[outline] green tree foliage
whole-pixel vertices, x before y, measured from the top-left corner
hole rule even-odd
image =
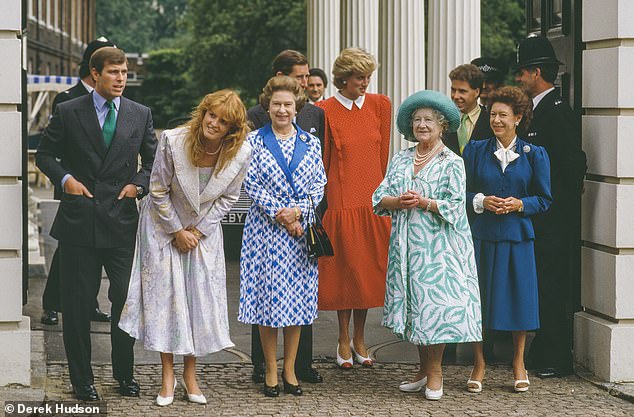
[[[274,56],[284,49],[295,49],[305,53],[306,45],[306,5],[304,0],[291,0],[275,2],[267,0],[190,0],[186,18],[189,41],[187,48],[191,61],[191,74],[197,94],[201,95],[219,88],[234,88],[240,91],[247,104],[253,104],[267,79],[271,76],[271,62]]]
[[[524,5],[524,0],[481,0],[481,47],[482,55],[494,57],[505,60],[510,67],[515,63],[516,47],[520,40],[526,36],[526,29]],[[513,78],[509,75],[509,81]]]
[[[142,85],[141,90],[142,101],[152,109],[154,125],[159,128],[167,127],[167,121],[188,114],[198,102],[197,97],[191,93],[189,87],[190,83],[187,71],[189,64],[182,49],[163,49],[150,52],[147,62],[147,75]]]
[[[182,33],[180,22],[187,6],[187,0],[109,0],[97,2],[97,36],[104,36],[116,43],[118,47],[128,52],[147,52],[158,47],[170,43]]]

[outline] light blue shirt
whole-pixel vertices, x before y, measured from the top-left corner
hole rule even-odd
[[[99,95],[95,89],[92,94],[94,104],[100,127],[103,129],[103,125],[107,116],[109,109],[107,104],[107,100],[100,95]],[[115,121],[118,116],[121,98],[116,96],[113,100],[115,111]]]
[[[96,90],[93,90],[92,93],[93,102],[97,116],[100,127],[102,129],[109,110],[106,99],[99,94]],[[118,116],[120,105],[121,98],[116,96],[113,100],[115,111],[115,121]],[[67,180],[72,174],[65,174],[61,181],[62,189],[64,191],[64,185]]]

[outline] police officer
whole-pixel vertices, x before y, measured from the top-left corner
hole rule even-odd
[[[483,84],[480,93],[480,104],[486,107],[489,112],[490,110],[490,103],[488,100],[489,95],[494,91],[504,85],[504,79],[508,71],[507,65],[501,60],[490,57],[479,57],[472,60],[470,64],[477,66],[483,74],[484,78]]]
[[[544,37],[530,37],[521,41],[518,47],[516,70],[516,80],[533,100],[533,118],[524,137],[530,142],[542,146],[547,150],[551,164],[551,187],[553,202],[549,211],[533,218],[535,233],[535,247],[538,278],[541,327],[537,332],[527,357],[527,368],[536,370],[536,375],[542,377],[561,377],[573,372],[573,360],[571,351],[572,329],[572,315],[571,306],[573,302],[571,294],[574,252],[579,243],[577,236],[579,227],[580,195],[586,168],[586,159],[580,145],[580,137],[574,112],[553,87],[560,64],[548,39]]]

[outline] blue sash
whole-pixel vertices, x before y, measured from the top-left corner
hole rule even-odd
[[[263,143],[265,146],[271,153],[282,170],[292,188],[296,198],[301,198],[296,188],[292,175],[302,161],[308,150],[308,146],[305,141],[307,137],[307,133],[294,124],[297,134],[293,155],[290,164],[287,163],[283,153],[273,132],[271,123],[270,123],[261,128],[260,133],[262,136]]]

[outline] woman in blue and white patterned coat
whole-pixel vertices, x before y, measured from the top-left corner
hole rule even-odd
[[[266,367],[264,394],[273,397],[279,396],[276,359],[277,329],[284,328],[284,357],[283,376],[285,392],[302,395],[294,368],[300,333],[300,326],[311,324],[317,316],[317,260],[308,258],[307,245],[304,231],[314,215],[308,196],[312,197],[315,206],[321,201],[326,181],[319,140],[293,123],[294,118],[305,102],[304,92],[295,79],[285,76],[276,76],[269,80],[259,100],[273,122],[248,135],[247,140],[254,150],[245,181],[245,190],[253,201],[245,223],[240,264],[241,283],[238,321],[259,326]]]

